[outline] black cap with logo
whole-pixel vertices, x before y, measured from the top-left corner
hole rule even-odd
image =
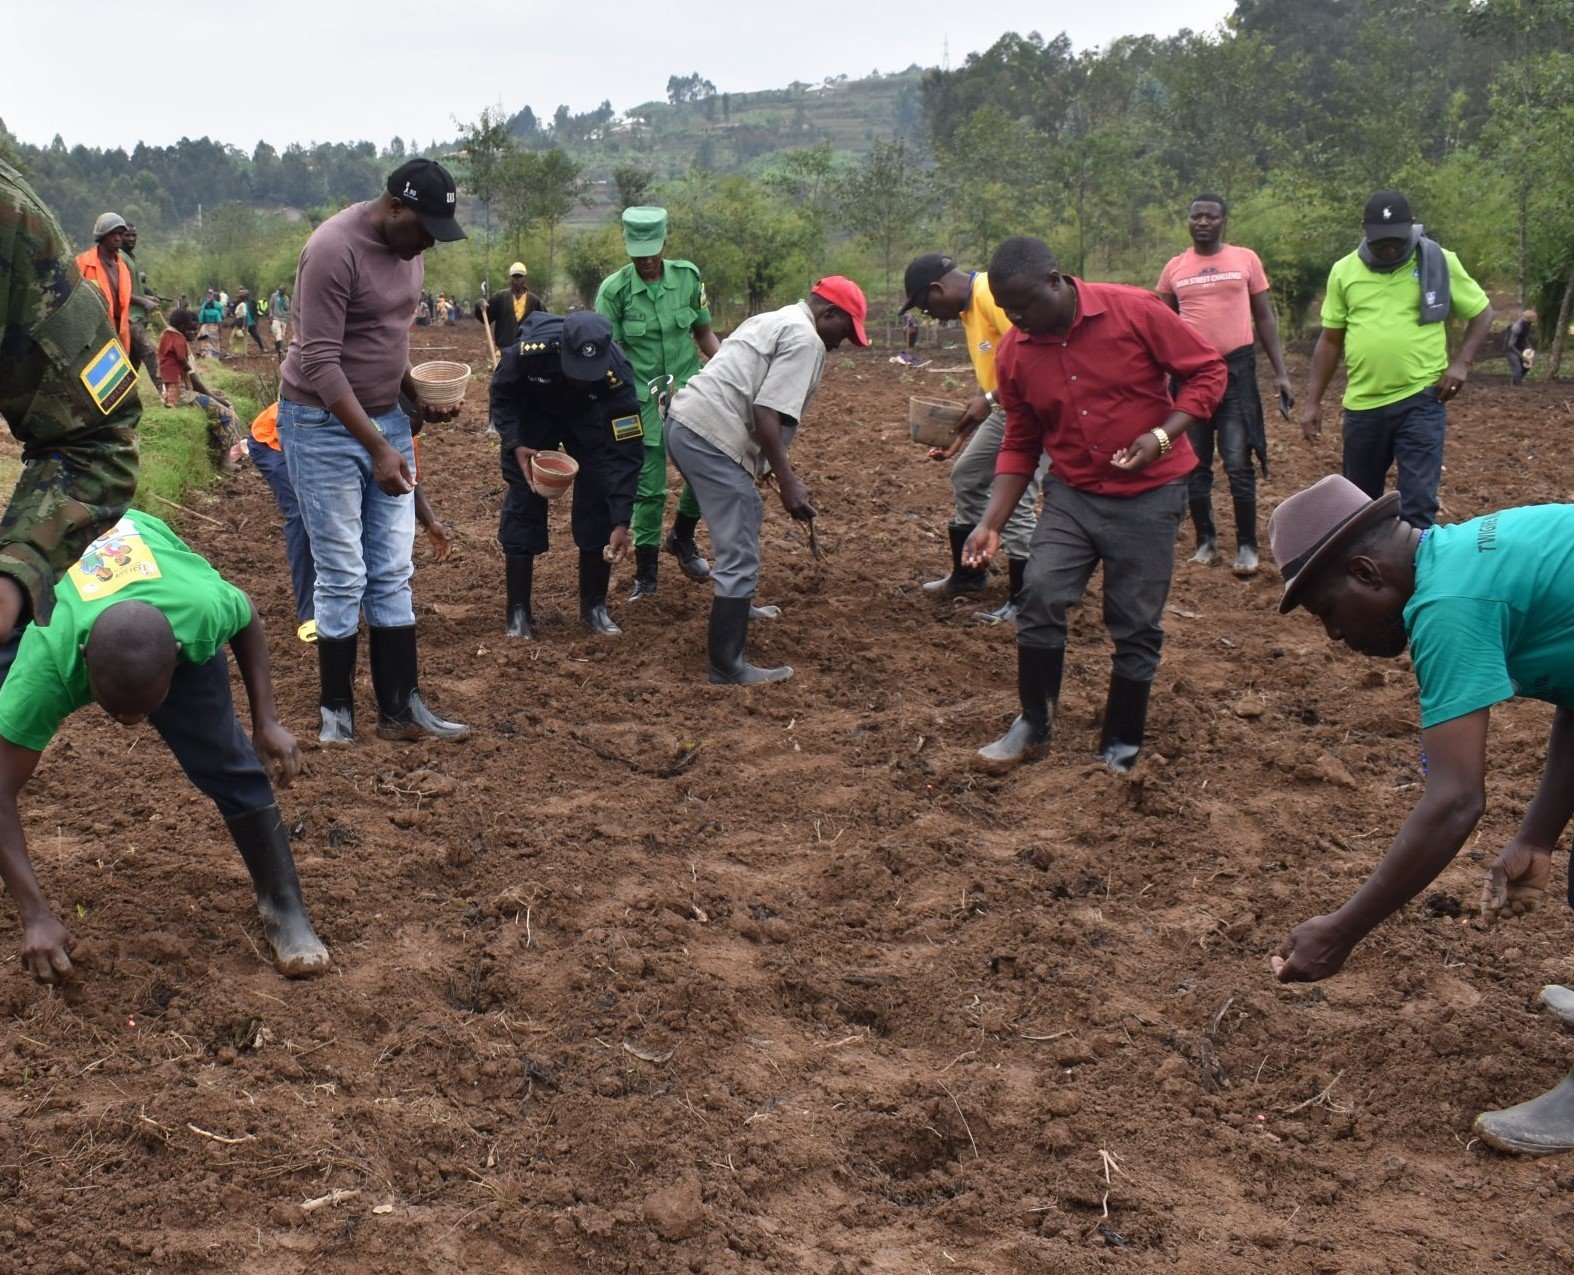
[[[446,242],[461,240],[467,236],[456,220],[456,185],[451,175],[441,164],[429,159],[417,158],[408,161],[389,175],[387,182],[387,192],[416,211],[425,230],[437,241]]]
[[[596,310],[574,311],[564,317],[560,353],[563,374],[569,379],[582,382],[598,381],[606,374],[611,362],[612,328],[610,322]]]
[[[950,257],[937,253],[929,253],[917,257],[908,265],[904,277],[904,290],[908,299],[899,313],[921,306],[930,287],[957,268],[956,262]]]
[[[1392,190],[1378,192],[1371,196],[1366,205],[1363,218],[1363,229],[1368,242],[1388,239],[1408,239],[1413,223],[1413,217],[1407,197],[1401,192]]]

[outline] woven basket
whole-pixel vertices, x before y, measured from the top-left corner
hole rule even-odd
[[[434,407],[450,407],[463,402],[472,373],[470,366],[464,363],[438,360],[424,363],[413,368],[411,374],[420,403]]]
[[[909,421],[911,438],[914,442],[930,446],[944,447],[952,443],[956,425],[965,410],[965,406],[954,402],[917,397],[911,397],[909,401]]]
[[[530,483],[536,493],[549,501],[559,499],[572,488],[579,468],[578,462],[565,453],[557,451],[539,451],[531,459]]]

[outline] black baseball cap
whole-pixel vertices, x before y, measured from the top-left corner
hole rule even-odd
[[[917,257],[908,265],[904,277],[904,290],[907,296],[907,302],[898,313],[904,313],[913,308],[920,306],[929,288],[958,267],[952,258],[939,253],[929,253]]]
[[[445,242],[464,240],[467,236],[456,220],[456,185],[451,175],[441,164],[429,159],[417,158],[408,161],[389,175],[386,191],[417,212],[424,228],[436,241]]]
[[[1396,189],[1376,192],[1367,202],[1363,217],[1363,230],[1368,241],[1408,238],[1413,224],[1413,217],[1407,197]]]
[[[570,379],[582,382],[598,381],[605,375],[611,363],[612,328],[609,320],[595,310],[572,312],[564,317],[560,353],[563,374]]]

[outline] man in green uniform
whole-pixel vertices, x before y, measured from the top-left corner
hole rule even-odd
[[[636,574],[631,601],[656,591],[661,534],[667,495],[667,466],[660,411],[660,394],[652,395],[649,383],[671,377],[668,393],[681,389],[700,369],[699,354],[713,358],[721,343],[712,330],[706,291],[697,266],[686,260],[664,258],[663,251],[667,233],[667,212],[660,207],[636,206],[624,210],[622,221],[625,243],[631,262],[602,281],[594,307],[612,323],[614,340],[628,356],[638,385],[645,452],[633,517]],[[701,510],[689,485],[684,484],[673,529],[664,542],[687,577],[700,583],[710,578],[710,568],[694,541]]]
[[[28,618],[47,626],[53,606],[55,581],[76,561],[92,540],[125,512],[135,489],[138,471],[135,429],[140,417],[135,371],[113,332],[101,295],[80,277],[70,248],[55,219],[15,169],[0,162],[0,414],[23,447],[23,470],[0,525],[0,636]]]

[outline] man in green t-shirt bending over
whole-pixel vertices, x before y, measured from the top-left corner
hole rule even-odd
[[[1310,380],[1301,419],[1302,435],[1311,443],[1321,438],[1320,401],[1343,354],[1348,371],[1343,428],[1343,474],[1374,499],[1383,494],[1388,469],[1396,466],[1401,516],[1412,526],[1425,529],[1436,521],[1447,420],[1445,404],[1458,394],[1489,331],[1493,314],[1486,295],[1453,254],[1425,235],[1403,192],[1379,191],[1368,200],[1363,217],[1364,236],[1357,249],[1332,266],[1321,313],[1322,330],[1312,356]],[[1448,360],[1446,321],[1451,317],[1468,321],[1455,358]]]
[[[0,686],[0,876],[22,915],[22,965],[40,981],[54,983],[70,975],[74,936],[51,912],[29,860],[17,801],[44,749],[68,714],[94,701],[122,726],[149,722],[161,735],[190,780],[217,804],[255,885],[264,928],[280,971],[291,978],[321,973],[331,962],[306,913],[289,843],[268,774],[286,786],[302,768],[295,737],[280,723],[274,706],[265,633],[247,595],[224,579],[156,517],[132,510],[96,541],[56,586],[55,610],[49,627],[29,626],[4,649],[13,658]],[[249,741],[234,711],[224,643],[234,652],[249,697],[253,734]]]
[[[1269,522],[1270,544],[1286,580],[1280,611],[1306,606],[1331,638],[1363,654],[1391,659],[1409,648],[1420,696],[1425,791],[1372,875],[1340,909],[1296,926],[1272,960],[1279,981],[1317,981],[1339,972],[1357,942],[1434,881],[1469,839],[1484,810],[1488,725],[1492,707],[1520,695],[1556,705],[1542,779],[1517,831],[1487,872],[1482,903],[1483,920],[1522,915],[1540,904],[1548,888],[1552,852],[1574,813],[1574,504],[1510,509],[1459,524],[1421,529],[1399,515],[1396,492],[1373,501],[1343,477],[1331,476],[1284,501]],[[1529,1155],[1574,1151],[1574,1075],[1573,1070],[1558,1086],[1533,1101],[1478,1116],[1474,1132],[1492,1146]],[[1574,1026],[1574,990],[1548,986],[1541,998],[1553,1015]]]

